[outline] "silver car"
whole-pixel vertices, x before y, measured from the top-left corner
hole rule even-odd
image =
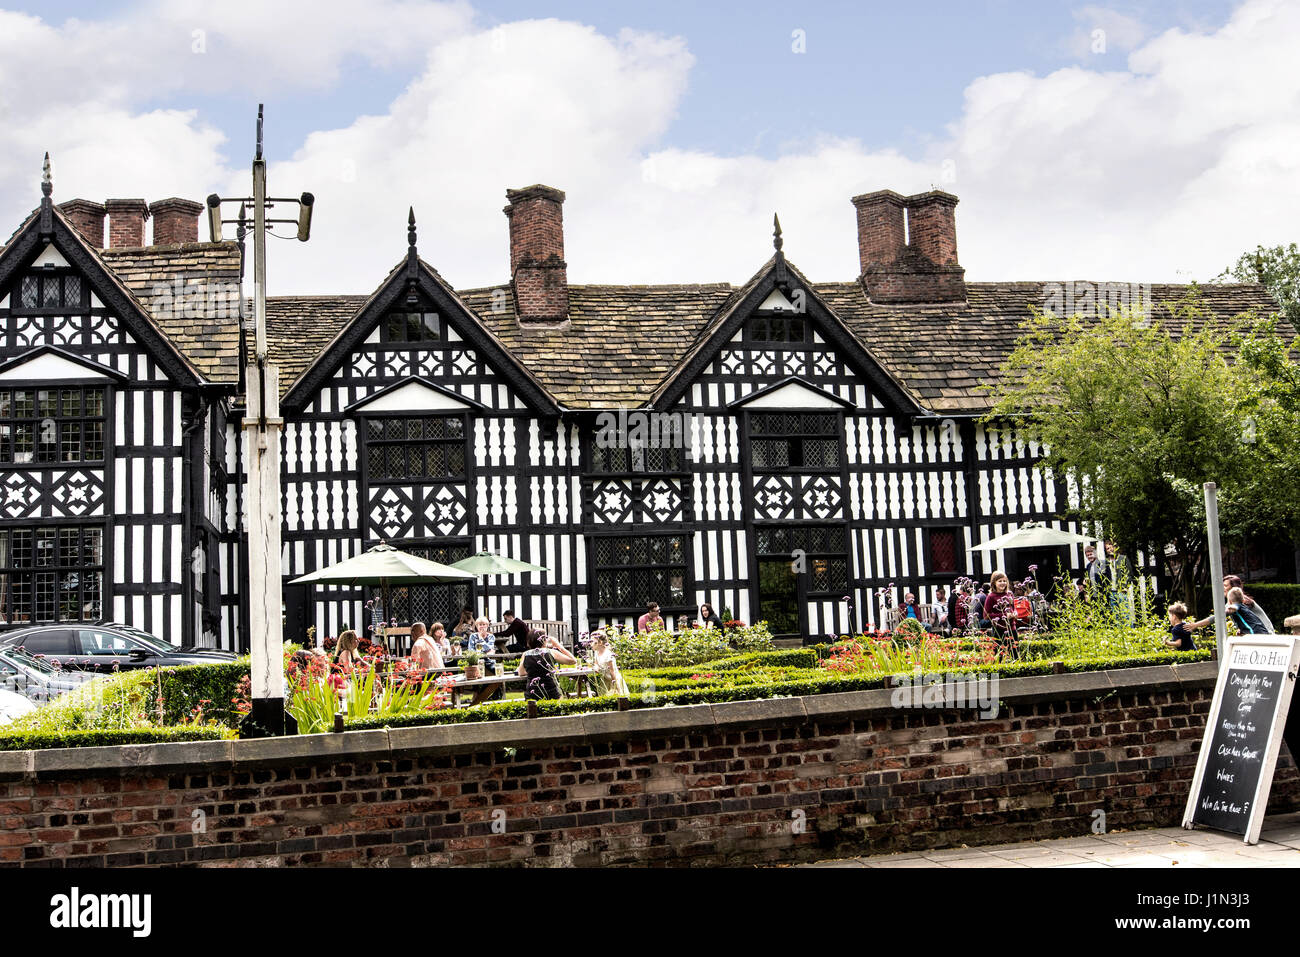
[[[21,694],[34,703],[44,703],[67,691],[73,690],[95,675],[89,672],[62,668],[41,657],[33,655],[19,648],[0,648],[0,687]]]

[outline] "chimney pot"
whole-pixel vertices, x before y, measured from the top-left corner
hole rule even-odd
[[[149,216],[148,206],[143,199],[107,199],[106,204],[109,220],[109,248],[124,248],[141,247],[145,245],[144,233],[146,220]]]
[[[538,184],[521,189],[506,189],[509,204],[503,209],[509,221],[510,243],[510,260],[516,315],[521,323],[562,321],[568,318],[567,264],[564,259],[562,210],[565,194],[557,189]]]
[[[106,209],[104,204],[78,198],[59,205],[59,208],[87,242],[95,248],[100,249],[104,248],[104,232]]]
[[[205,208],[201,203],[176,197],[151,202],[149,209],[153,219],[153,246],[168,245],[198,242],[198,232],[199,218]]]

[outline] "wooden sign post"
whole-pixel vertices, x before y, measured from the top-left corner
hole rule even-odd
[[[1248,635],[1229,639],[1212,702],[1183,821],[1185,829],[1198,825],[1242,835],[1247,844],[1258,843],[1275,766],[1286,728],[1300,654],[1300,638],[1271,635]]]

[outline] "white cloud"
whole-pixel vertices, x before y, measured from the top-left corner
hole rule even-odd
[[[1139,19],[1102,6],[1088,5],[1072,11],[1073,17],[1081,28],[1067,39],[1065,45],[1066,52],[1081,59],[1132,50],[1146,37],[1148,31]]]
[[[423,43],[398,43],[390,55],[408,58],[414,78],[401,95],[345,128],[314,133],[294,156],[271,164],[271,191],[278,196],[311,189],[318,197],[312,241],[272,245],[271,292],[368,292],[405,253],[405,208],[416,206],[422,255],[462,289],[508,279],[504,189],[542,182],[565,189],[566,254],[573,282],[744,281],[770,254],[771,215],[780,211],[788,256],[814,279],[851,279],[858,269],[851,195],[885,187],[908,193],[938,186],[958,194],[959,251],[970,280],[1087,278],[1154,281],[1210,277],[1254,244],[1292,241],[1299,218],[1300,76],[1293,68],[1293,38],[1300,33],[1300,6],[1275,0],[1252,0],[1216,30],[1179,29],[1151,37],[1130,24],[1112,50],[1133,46],[1127,56],[1094,57],[1044,76],[1013,72],[982,77],[968,84],[959,120],[921,154],[869,149],[856,139],[829,136],[789,145],[778,159],[680,149],[666,143],[694,61],[684,40],[630,31],[612,37],[573,23],[538,19],[475,32],[462,8],[450,8],[445,36]],[[92,108],[69,91],[64,112],[23,113],[18,142],[34,158],[9,149],[0,158],[0,185],[12,220],[35,204],[40,149],[54,140],[57,197],[88,196],[242,194],[249,188],[242,161],[227,169],[220,158],[221,136],[193,113],[129,111],[138,77],[95,95],[110,110],[96,123]],[[378,42],[367,23],[335,16],[359,35],[351,43],[337,26],[321,40],[323,83]],[[137,171],[101,145],[113,127],[127,143],[144,138]],[[18,23],[35,47],[44,27]],[[314,82],[280,76],[276,83]]]

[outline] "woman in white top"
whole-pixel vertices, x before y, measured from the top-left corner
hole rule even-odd
[[[592,647],[594,655],[594,663],[599,674],[608,684],[610,692],[620,697],[628,697],[629,693],[627,685],[617,665],[613,651],[609,646],[605,634],[599,630],[591,634]]]

